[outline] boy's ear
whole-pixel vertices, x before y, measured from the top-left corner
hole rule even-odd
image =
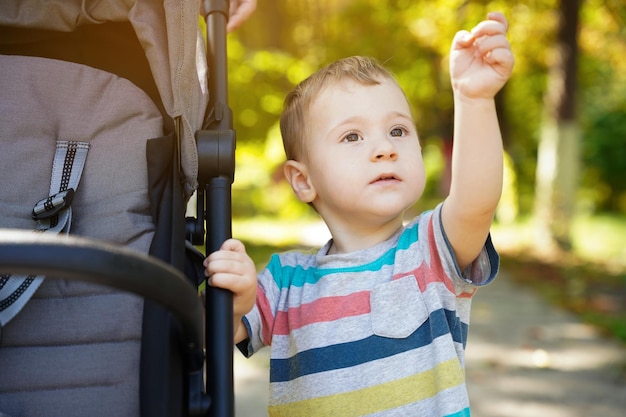
[[[310,203],[316,198],[316,192],[309,179],[307,167],[303,163],[293,160],[288,160],[283,167],[285,177],[290,184],[294,193],[301,202]]]

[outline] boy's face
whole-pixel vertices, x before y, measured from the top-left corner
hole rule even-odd
[[[310,109],[304,148],[305,153],[303,164],[307,167],[309,180],[315,191],[314,205],[327,222],[337,221],[359,225],[364,222],[374,227],[377,223],[401,220],[404,211],[419,199],[424,189],[425,175],[418,137],[407,100],[397,84],[390,80],[384,80],[378,85],[362,85],[353,81],[348,81],[325,88],[312,104]]]

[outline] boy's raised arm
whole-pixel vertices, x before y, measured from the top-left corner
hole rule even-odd
[[[512,71],[514,60],[506,35],[507,19],[500,13],[490,13],[487,19],[476,26],[471,32],[459,31],[452,42],[450,58],[450,71],[455,105],[454,128],[454,141],[452,161],[452,180],[449,195],[444,204],[442,215],[443,225],[460,267],[463,269],[477,257],[485,243],[501,193],[502,185],[503,157],[502,140],[496,112],[494,97],[506,82]]]

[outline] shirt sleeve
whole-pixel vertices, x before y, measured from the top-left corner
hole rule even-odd
[[[485,285],[489,283],[494,279],[498,272],[500,259],[498,254],[493,244],[489,234],[481,251],[475,260],[462,271],[461,271],[445,232],[441,218],[441,212],[443,203],[440,203],[430,215],[429,223],[432,223],[431,227],[432,233],[443,269],[446,274],[454,280],[455,286],[459,286],[464,287],[468,285],[472,287]]]
[[[247,329],[249,338],[237,345],[240,351],[248,358],[265,346],[271,345],[272,332],[278,301],[280,294],[280,289],[276,282],[275,275],[280,272],[280,256],[274,255],[271,259],[269,264],[258,276],[258,282],[256,302],[252,310],[243,317],[243,322]]]

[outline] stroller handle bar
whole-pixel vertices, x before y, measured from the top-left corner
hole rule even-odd
[[[182,273],[166,263],[130,249],[83,237],[54,235],[14,229],[0,229],[0,273],[43,275],[49,280],[59,276],[63,279],[81,281],[110,286],[125,291],[140,295],[161,305],[173,313],[178,318],[182,328],[185,345],[193,355],[201,354],[203,343],[202,303],[195,288],[187,281]]]

